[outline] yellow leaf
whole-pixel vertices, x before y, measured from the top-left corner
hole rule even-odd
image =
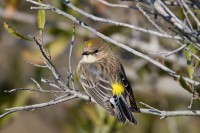
[[[5,31],[6,29],[8,33],[14,37],[21,39],[28,40],[28,41],[32,41],[32,40],[25,36],[16,31],[15,29],[5,22],[4,21],[4,25]]]

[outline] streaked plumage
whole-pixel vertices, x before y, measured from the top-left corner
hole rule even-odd
[[[108,45],[102,39],[96,38],[88,41],[85,45],[84,50],[83,57],[79,64],[77,68],[77,72],[80,78],[80,82],[83,87],[87,93],[91,97],[112,116],[116,116],[119,122],[125,123],[127,119],[132,123],[136,124],[137,122],[133,116],[131,112],[133,111],[137,111],[137,107],[133,93],[129,82],[126,77],[124,69],[119,60],[115,54]]]

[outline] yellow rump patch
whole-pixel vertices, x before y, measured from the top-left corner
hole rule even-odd
[[[112,86],[112,91],[113,95],[115,95],[119,96],[123,93],[125,89],[123,85],[120,83],[113,83]]]

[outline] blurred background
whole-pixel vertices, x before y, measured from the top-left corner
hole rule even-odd
[[[87,132],[104,133],[113,132],[120,133],[124,132],[145,133],[156,133],[160,132],[165,133],[197,133],[200,129],[199,125],[200,121],[199,117],[176,117],[161,119],[157,116],[137,113],[135,115],[139,124],[135,126],[128,123],[123,125],[118,123],[116,119],[110,116],[98,106],[80,99],[76,99],[64,103],[28,112],[19,112],[12,114],[0,119],[0,133],[22,132],[27,133],[89,133]],[[37,10],[30,10],[31,4],[22,0],[2,0],[0,3],[0,112],[1,114],[8,108],[46,102],[54,98],[52,95],[48,94],[26,91],[21,91],[10,93],[6,93],[3,91],[18,88],[29,88],[36,89],[35,85],[29,78],[33,78],[40,82],[41,77],[53,79],[52,74],[47,69],[35,67],[29,64],[25,63],[26,60],[35,63],[42,64],[39,51],[37,47],[33,42],[17,39],[9,35],[7,31],[3,28],[3,23],[6,22],[17,30],[25,35],[29,35],[38,36],[37,19]],[[131,83],[134,90],[137,101],[141,101],[161,110],[187,110],[191,99],[192,95],[182,88],[179,83],[165,72],[143,59],[139,58],[128,52],[111,44],[109,45],[117,52],[126,71],[127,76]],[[161,38],[126,28],[114,26],[106,23],[95,22],[69,9],[60,1],[48,0],[52,5],[75,16],[100,32],[120,42],[124,43],[137,50],[146,54],[149,52],[159,52],[176,49],[179,46],[171,40]],[[50,52],[53,62],[64,79],[67,79],[68,63],[68,58],[73,25],[71,21],[50,11],[46,11],[46,24],[43,32],[44,38],[44,43]],[[155,29],[139,11],[120,8],[111,8],[95,0],[70,0],[74,5],[87,12],[97,16],[131,24],[141,27],[145,27],[149,29]],[[72,58],[72,67],[74,72],[81,55],[84,42],[95,36],[88,31],[77,25],[76,27],[74,47]],[[189,76],[186,69],[187,64],[183,52],[166,58],[157,55],[149,55],[173,70],[178,72],[185,76]],[[109,2],[125,4],[133,6],[135,3],[125,2],[121,2],[118,0],[108,0]],[[75,85],[77,89],[84,93],[77,79],[75,79]],[[198,101],[195,101],[193,109],[200,109]],[[52,89],[49,86],[41,83],[42,87],[47,90]],[[159,24],[163,26],[163,21],[156,19]],[[176,8],[176,12],[180,15],[178,8]],[[144,107],[138,103],[138,107]]]

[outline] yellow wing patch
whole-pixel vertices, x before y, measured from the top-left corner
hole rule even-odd
[[[118,96],[122,95],[122,94],[124,91],[125,90],[124,86],[120,83],[113,83],[112,86],[112,91],[113,95],[117,95]]]

